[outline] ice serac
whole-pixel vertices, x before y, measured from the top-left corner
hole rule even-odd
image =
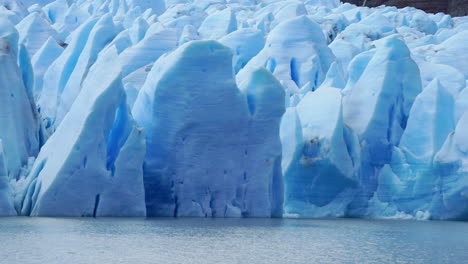
[[[19,47],[19,49],[17,61],[19,68],[20,68],[24,86],[25,86],[26,92],[28,96],[28,98],[33,106],[35,112],[35,104],[33,95],[34,81],[34,74],[33,69],[31,64],[31,60],[28,52],[26,48],[22,43]]]
[[[129,28],[129,35],[132,42],[134,44],[138,43],[139,41],[143,39],[145,34],[149,27],[147,22],[143,18],[139,17],[133,23],[132,27]]]
[[[377,49],[353,87],[343,99],[343,113],[345,124],[351,128],[358,136],[361,147],[361,174],[360,183],[365,194],[359,197],[367,196],[374,192],[377,185],[377,177],[376,172],[391,161],[393,146],[397,145],[404,130],[415,98],[421,92],[421,81],[418,67],[411,57],[407,46],[396,34],[376,42]]]
[[[96,63],[91,69],[83,84],[83,88],[70,110],[60,125],[41,150],[28,177],[30,183],[23,196],[21,211],[22,215],[43,216],[144,216],[145,212],[142,170],[145,149],[143,132],[135,126],[127,106],[120,76],[121,68],[115,61],[117,54],[115,49],[109,49],[106,53],[101,55]]]
[[[452,96],[436,79],[417,96],[411,109],[406,128],[402,136],[398,148],[393,149],[391,167],[380,173],[377,194],[382,197],[381,190],[386,189],[382,202],[391,202],[398,211],[410,215],[417,215],[420,211],[432,217],[432,207],[437,196],[436,191],[439,173],[433,165],[434,156],[440,150],[446,139],[455,127],[453,118],[454,104]],[[389,177],[393,174],[397,177]]]
[[[15,45],[6,39],[0,37],[0,128],[0,138],[3,142],[3,157],[6,163],[7,174],[12,178],[16,178],[19,174],[21,167],[26,163],[28,158],[36,155],[39,149],[39,146],[36,111],[33,103],[31,102],[23,82],[22,74],[17,64],[16,56],[13,52],[11,45]]]
[[[405,154],[407,161],[411,164],[420,165],[418,164],[429,165],[434,156],[442,146],[446,138],[454,130],[454,103],[452,95],[443,87],[436,78],[417,96],[410,112],[406,128],[401,138],[399,146]]]
[[[46,13],[50,21],[54,24],[63,24],[65,21],[65,19],[69,5],[68,4],[68,0],[57,0],[51,2],[43,7],[44,12]]]
[[[174,29],[166,28],[160,28],[155,22],[148,30],[144,38],[137,44],[123,51],[119,56],[119,61],[123,67],[122,75],[124,77],[138,69],[156,61],[161,55],[174,49],[177,47],[178,39],[177,33]]]
[[[459,219],[468,220],[468,142],[467,138],[468,130],[468,112],[465,112],[459,121],[454,132],[449,135],[441,149],[436,155],[434,160],[436,172],[440,175],[436,185],[436,191],[435,200],[437,201],[431,209],[431,214],[434,219]]]
[[[64,50],[57,42],[53,37],[49,37],[49,38],[44,44],[36,53],[31,59],[31,63],[34,70],[34,80],[33,95],[36,100],[39,98],[44,85],[43,82],[44,75],[47,70],[52,63],[57,59]]]
[[[233,65],[235,73],[237,73],[248,63],[250,59],[256,55],[263,49],[265,42],[263,33],[259,30],[246,28],[247,29],[240,29],[233,32],[224,37],[219,40],[223,45],[230,47],[233,52]]]
[[[339,88],[341,89],[345,87],[346,83],[346,79],[341,67],[337,62],[333,62],[330,67],[323,82],[320,87],[330,87]]]
[[[31,57],[39,50],[48,39],[50,37],[52,37],[59,41],[58,33],[52,28],[48,21],[47,21],[36,12],[29,15],[20,22],[16,27],[19,33],[19,43],[25,45]]]
[[[92,18],[75,31],[72,35],[72,40],[63,52],[50,66],[45,73],[43,79],[43,87],[41,95],[38,101],[38,105],[44,126],[52,131],[55,129],[55,122],[57,106],[59,102],[61,94],[73,71],[87,42],[89,34],[98,20],[98,18]]]
[[[152,68],[153,64],[149,64],[133,72],[127,76],[122,80],[127,97],[127,102],[131,109],[132,108],[135,101],[141,88],[144,84],[148,75]]]
[[[343,216],[346,212],[346,205],[350,203],[353,191],[357,185],[357,177],[352,154],[346,142],[345,133],[347,133],[343,124],[343,119],[341,102],[342,98],[340,89],[334,88],[322,88],[314,92],[308,92],[296,108],[297,118],[293,113],[283,116],[282,129],[283,147],[288,153],[284,156],[290,156],[289,163],[284,163],[283,167],[285,186],[285,213],[289,215],[297,215],[305,217]],[[290,151],[293,145],[295,149]]]
[[[71,33],[77,29],[83,24],[87,22],[85,21],[92,17],[87,11],[82,9],[78,7],[76,3],[72,3],[69,7],[67,1],[55,0],[57,1],[50,3],[53,4],[63,2],[53,7],[55,10],[48,9],[49,19],[55,21],[53,27],[58,31],[59,35],[62,40],[67,40],[71,37]],[[105,14],[105,12],[101,13],[95,14],[95,18]],[[47,8],[48,6],[44,7],[44,12]],[[55,12],[52,15],[51,12]]]
[[[282,105],[268,105],[267,100],[279,101],[282,93],[278,91],[278,83],[270,76],[261,71],[254,74],[244,86],[247,97],[237,87],[233,76],[232,63],[232,54],[229,48],[215,41],[192,41],[180,47],[172,53],[159,59],[155,64],[137,98],[132,112],[139,125],[146,128],[147,150],[144,168],[147,212],[151,216],[214,216],[218,217],[250,215],[255,216],[266,216],[277,215],[281,202],[280,191],[272,189],[281,185],[277,181],[278,174],[279,152],[278,145],[254,147],[262,142],[262,134],[256,131],[260,127],[274,129],[282,110]],[[275,139],[274,132],[269,130],[264,136]],[[253,164],[254,160],[265,165]],[[252,87],[257,81],[260,86]]]
[[[263,50],[248,62],[246,66],[239,72],[238,77],[240,80],[245,79],[249,72],[259,67],[264,67],[274,74],[277,79],[284,82],[293,83],[298,89],[309,83],[311,90],[315,90],[324,79],[330,65],[334,61],[334,56],[329,48],[320,28],[317,24],[305,16],[301,16],[286,21],[276,26],[268,36]]]
[[[243,177],[246,187],[244,191],[244,203],[242,207],[245,216],[250,216],[257,217],[261,216],[266,217],[273,216],[278,217],[282,216],[283,211],[282,207],[283,203],[283,180],[281,166],[281,142],[279,136],[279,130],[281,118],[285,111],[284,103],[285,93],[283,87],[270,72],[263,68],[260,68],[253,72],[249,78],[239,85],[242,92],[246,95],[249,109],[251,116],[248,127],[248,141],[245,150],[246,168]]]
[[[185,25],[180,35],[179,41],[178,45],[180,46],[190,41],[195,40],[199,40],[200,38],[198,33],[196,29],[191,25]]]
[[[96,60],[101,50],[109,43],[110,43],[117,34],[117,30],[110,14],[106,14],[98,20],[89,34],[88,39],[65,86],[64,86],[59,98],[56,113],[55,125],[58,125],[69,110],[74,101],[81,89],[81,85],[86,77],[90,68]]]
[[[205,39],[218,39],[236,30],[237,28],[237,23],[234,12],[229,8],[225,9],[212,14],[205,19],[198,30],[201,36]]]

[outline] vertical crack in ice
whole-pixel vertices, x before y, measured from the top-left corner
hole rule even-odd
[[[100,200],[100,194],[97,194],[95,198],[94,208],[93,213],[93,217],[96,217],[97,215],[97,211],[99,206]]]

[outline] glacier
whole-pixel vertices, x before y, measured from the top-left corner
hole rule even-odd
[[[468,17],[452,17],[442,13],[432,14],[410,7],[400,9],[390,6],[362,7],[333,0],[0,0],[0,215],[53,216],[299,217],[342,217],[468,220]]]
[[[134,104],[132,112],[138,124],[147,130],[147,152],[144,166],[148,215],[179,216],[278,216],[282,213],[281,171],[280,167],[281,147],[278,133],[279,125],[284,109],[284,90],[271,73],[261,68],[254,72],[238,89],[232,71],[232,54],[229,48],[213,40],[189,42],[183,45],[171,54],[161,58],[154,64]]]
[[[145,152],[144,133],[135,126],[126,103],[125,95],[121,81],[121,67],[112,62],[118,57],[115,49],[110,49],[103,53],[90,70],[88,77],[83,83],[83,90],[76,99],[68,113],[55,132],[47,141],[42,148],[27,179],[30,183],[21,195],[21,214],[26,215],[57,216],[146,216],[144,199],[142,167]]]

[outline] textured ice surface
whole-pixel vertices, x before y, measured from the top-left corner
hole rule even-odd
[[[16,215],[16,211],[14,210],[13,193],[12,187],[9,181],[9,175],[8,171],[7,162],[5,159],[5,154],[2,141],[0,139],[0,216],[11,216]]]
[[[39,13],[35,12],[29,15],[20,22],[16,27],[19,32],[19,43],[25,45],[30,55],[32,56],[42,47],[49,37],[53,37],[57,40],[59,37],[56,31],[52,27],[49,22],[42,17]]]
[[[268,34],[265,45],[258,55],[251,59],[239,73],[238,78],[242,81],[247,74],[258,67],[264,67],[273,73],[278,80],[286,82],[290,88],[288,90],[289,93],[295,93],[305,85],[309,86],[311,90],[315,90],[324,79],[330,65],[334,58],[331,50],[327,47],[325,39],[319,26],[314,22],[305,16],[300,16],[280,24],[276,27]]]
[[[30,184],[28,189],[22,195],[21,213],[25,215],[48,216],[62,215],[67,216],[104,216],[108,215],[123,216],[144,216],[145,212],[142,170],[142,164],[145,151],[143,132],[135,127],[127,106],[120,76],[121,67],[113,61],[118,57],[114,49],[110,49],[97,60],[83,84],[83,89],[64,119],[55,132],[44,145],[28,177]]]
[[[1,126],[0,133],[0,138],[3,144],[4,173],[16,178],[23,164],[27,162],[28,157],[37,155],[39,148],[39,142],[37,124],[37,115],[34,102],[31,102],[23,82],[21,72],[16,61],[16,57],[11,47],[16,44],[4,38],[0,38],[0,122]]]
[[[235,82],[232,69],[232,55],[230,49],[214,41],[193,41],[182,46],[170,55],[163,57],[155,63],[135,102],[132,112],[138,124],[146,129],[147,137],[147,151],[145,165],[146,201],[149,215],[202,216],[268,216],[281,214],[282,197],[280,160],[281,152],[278,132],[280,119],[284,110],[284,92],[281,86],[267,70],[255,71],[250,78],[243,83],[243,92],[239,90]]]
[[[444,14],[428,14],[413,8],[378,7],[370,8],[326,0],[247,0],[235,1],[213,0],[23,0],[0,0],[0,140],[3,144],[0,159],[0,214],[14,214],[12,203],[17,212],[28,215],[88,215],[257,216],[331,217],[342,216],[383,218],[468,219],[468,160],[467,156],[468,90],[468,21],[467,17],[453,18]]]
[[[324,213],[320,208],[332,204],[345,204],[347,197],[341,197],[356,186],[356,176],[354,164],[353,146],[348,146],[346,140],[353,135],[345,135],[349,132],[344,128],[341,102],[342,97],[339,89],[326,87],[313,92],[308,92],[295,109],[291,108],[289,114],[285,115],[282,124],[283,148],[290,148],[295,145],[295,150],[288,150],[287,155],[293,155],[288,158],[289,163],[283,163],[286,196],[285,201],[285,211],[289,214],[298,214],[302,216],[337,216],[344,215],[344,208],[331,208]],[[290,133],[296,136],[287,135]]]

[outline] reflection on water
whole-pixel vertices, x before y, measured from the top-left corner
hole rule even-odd
[[[81,263],[221,263],[256,263],[380,263],[468,263],[468,223],[455,222],[373,221],[348,219],[326,220],[279,219],[209,219],[187,218],[120,219],[108,218],[97,219],[81,218],[15,218],[0,218],[0,263],[64,263],[68,264]]]

